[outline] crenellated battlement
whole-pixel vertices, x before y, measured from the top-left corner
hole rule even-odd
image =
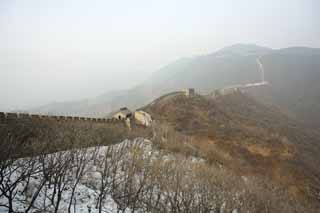
[[[0,125],[2,122],[2,124],[10,122],[20,122],[24,123],[26,122],[47,121],[68,122],[84,122],[105,123],[118,123],[123,121],[113,118],[94,118],[88,117],[68,116],[57,116],[53,115],[53,116],[46,115],[32,114],[22,113],[0,112]]]

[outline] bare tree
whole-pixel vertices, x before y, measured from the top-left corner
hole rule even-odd
[[[142,202],[144,194],[151,188],[149,178],[150,180],[151,172],[150,168],[151,164],[151,154],[145,155],[143,147],[140,147],[138,143],[129,149],[129,154],[124,161],[121,162],[125,165],[122,165],[126,168],[123,172],[123,179],[121,193],[118,193],[118,196],[114,195],[114,199],[119,203],[121,203],[121,210],[125,210],[128,207],[130,207],[131,211],[134,212],[138,209],[143,207]]]
[[[8,132],[1,132],[2,137],[1,146],[6,150],[1,150],[2,158],[0,161],[0,198],[3,197],[7,199],[7,203],[0,203],[0,206],[7,208],[9,212],[14,212],[14,202],[17,201],[16,197],[19,193],[21,194],[24,190],[20,191],[24,184],[28,185],[30,178],[38,172],[37,167],[37,161],[35,157],[31,157],[23,159],[14,159],[16,145],[21,142],[15,138]],[[38,193],[36,193],[33,198],[32,201],[37,197]]]
[[[105,149],[102,159],[99,160],[98,165],[98,171],[100,175],[99,177],[98,194],[96,205],[96,207],[100,213],[102,212],[105,199],[107,194],[112,192],[116,187],[117,189],[121,179],[118,174],[119,174],[120,169],[119,164],[124,154],[123,149],[118,149],[112,146]]]
[[[86,173],[88,164],[87,160],[89,157],[89,155],[87,149],[83,149],[79,150],[72,150],[71,153],[73,161],[72,169],[72,173],[73,177],[71,183],[70,182],[71,188],[71,194],[68,207],[68,213],[71,213],[71,208],[73,202],[74,205],[74,210],[75,208],[76,203],[75,192],[77,187],[80,181],[84,175]]]
[[[14,200],[19,191],[18,192],[18,188],[27,177],[31,175],[32,171],[32,167],[28,167],[29,162],[22,162],[18,160],[9,160],[5,161],[2,161],[0,167],[0,174],[1,178],[0,187],[0,197],[5,197],[7,200],[7,204],[0,204],[0,206],[6,207],[8,210],[8,212],[14,212]]]
[[[50,190],[52,186],[52,193],[50,196],[46,195],[49,199],[54,209],[54,213],[58,212],[62,197],[63,193],[67,188],[70,182],[69,176],[71,172],[72,160],[72,156],[69,151],[65,151],[63,152],[59,152],[51,154],[49,154],[47,158],[48,164],[46,167],[48,171],[50,171],[49,181],[48,186],[47,186]],[[47,170],[43,172],[47,173]]]

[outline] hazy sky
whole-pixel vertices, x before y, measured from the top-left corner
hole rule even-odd
[[[291,46],[301,46],[320,47],[320,1],[316,0],[254,0],[225,0],[221,1],[209,0],[102,0],[0,0],[0,110],[20,109],[56,101],[72,100],[100,95],[107,91],[130,87],[137,84],[162,66],[179,58],[201,54],[207,54],[225,46],[237,43],[254,43],[274,48],[279,48]]]

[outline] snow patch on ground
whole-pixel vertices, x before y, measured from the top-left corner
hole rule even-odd
[[[88,164],[86,173],[78,184],[75,191],[74,201],[72,203],[71,212],[90,212],[94,213],[99,211],[96,208],[97,198],[98,194],[95,188],[99,182],[100,174],[97,167],[94,163],[93,159],[88,158]],[[41,184],[41,179],[36,176],[31,176],[28,188],[24,191],[26,185],[24,181],[18,184],[14,192],[16,195],[13,201],[13,209],[18,212],[24,212],[31,200],[30,199],[36,191],[37,187]],[[93,154],[97,155],[97,160],[102,159],[106,151],[111,147],[114,149],[128,149],[133,146],[143,147],[146,153],[151,152],[151,141],[142,138],[138,138],[132,141],[126,140],[116,145],[99,147],[97,152],[97,147],[87,148],[87,155]],[[45,210],[42,209],[41,212],[54,212],[54,206],[50,204],[50,198],[54,192],[53,193],[53,188],[47,187],[42,190],[34,203],[33,208],[31,208],[30,212],[35,212],[47,205]],[[71,186],[67,186],[65,190],[62,194],[61,202],[59,208],[59,212],[67,212],[71,195]],[[116,212],[117,208],[117,205],[109,194],[104,198],[103,212]],[[8,212],[8,208],[2,205],[8,205],[8,199],[0,193],[0,213]],[[17,180],[20,176],[19,169],[17,169],[8,177],[7,182],[11,183]],[[17,159],[14,165],[23,164],[23,162],[28,160],[28,158]],[[65,180],[73,183],[74,174],[70,174]],[[130,213],[130,208],[125,211]],[[47,156],[53,155],[58,153],[54,153]]]

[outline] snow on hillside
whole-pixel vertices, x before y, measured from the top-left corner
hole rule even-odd
[[[47,169],[50,163],[41,161],[41,157],[37,157],[34,163],[30,161],[30,157],[8,162],[7,167],[0,165],[7,171],[4,171],[5,177],[1,176],[0,213],[8,212],[9,203],[9,199],[12,199],[13,210],[19,212],[25,212],[26,210],[32,212],[40,211],[49,212],[54,212],[57,205],[57,194],[58,188],[46,183],[41,189],[32,206],[28,209],[32,199],[42,183],[45,179],[40,168],[42,167],[41,162],[49,164],[45,166]],[[83,150],[76,150],[77,154],[83,155],[86,164],[83,164],[84,168],[84,173],[76,187],[70,208],[71,212],[98,212],[97,206],[99,181],[101,178],[101,172],[97,162],[103,159],[105,154],[111,149],[119,151],[128,152],[131,147],[142,147],[146,151],[151,150],[150,141],[140,138],[133,141],[126,140],[119,144],[107,147],[108,146],[90,148]],[[58,212],[67,212],[70,203],[72,188],[76,180],[76,172],[74,171],[77,167],[77,160],[74,156],[71,172],[67,172],[65,176],[61,177],[61,182],[62,189]],[[117,212],[117,203],[111,198],[110,194],[106,194],[103,201],[102,212]],[[53,161],[56,166],[68,151],[50,154],[44,157],[46,161]],[[35,169],[39,168],[33,175],[25,166],[29,166]],[[32,175],[29,180],[25,182],[26,174]],[[8,192],[13,186],[12,195]],[[125,212],[129,211],[129,208],[125,208]],[[60,173],[65,171],[56,171]],[[56,180],[60,181],[60,177]],[[13,185],[16,181],[17,185]]]
[[[100,146],[82,149],[64,151],[32,157],[0,162],[0,213],[9,212],[9,208],[16,212],[112,212],[132,212],[131,205],[135,206],[138,201],[139,192],[147,193],[150,187],[146,187],[146,183],[154,172],[149,165],[151,161],[169,162],[176,159],[176,155],[162,153],[158,149],[154,149],[150,141],[142,138],[136,138],[134,141],[126,140],[118,144],[110,146]],[[193,157],[191,157],[186,160],[192,163],[203,162],[203,160]],[[158,193],[159,189],[156,184],[150,183],[153,188],[150,195]],[[171,195],[171,190],[163,194]],[[139,212],[140,207],[136,207],[134,210]],[[145,191],[141,190],[145,186]],[[171,204],[167,204],[169,208]]]
[[[179,211],[184,212],[205,212],[217,209],[233,210],[238,208],[246,197],[245,190],[238,186],[243,185],[243,180],[233,177],[223,169],[207,165],[203,159],[190,156],[175,154],[156,148],[157,144],[142,138],[137,138],[131,141],[126,140],[116,145],[95,147],[63,151],[31,157],[9,160],[0,162],[0,213],[9,212],[93,212],[175,212]]]

